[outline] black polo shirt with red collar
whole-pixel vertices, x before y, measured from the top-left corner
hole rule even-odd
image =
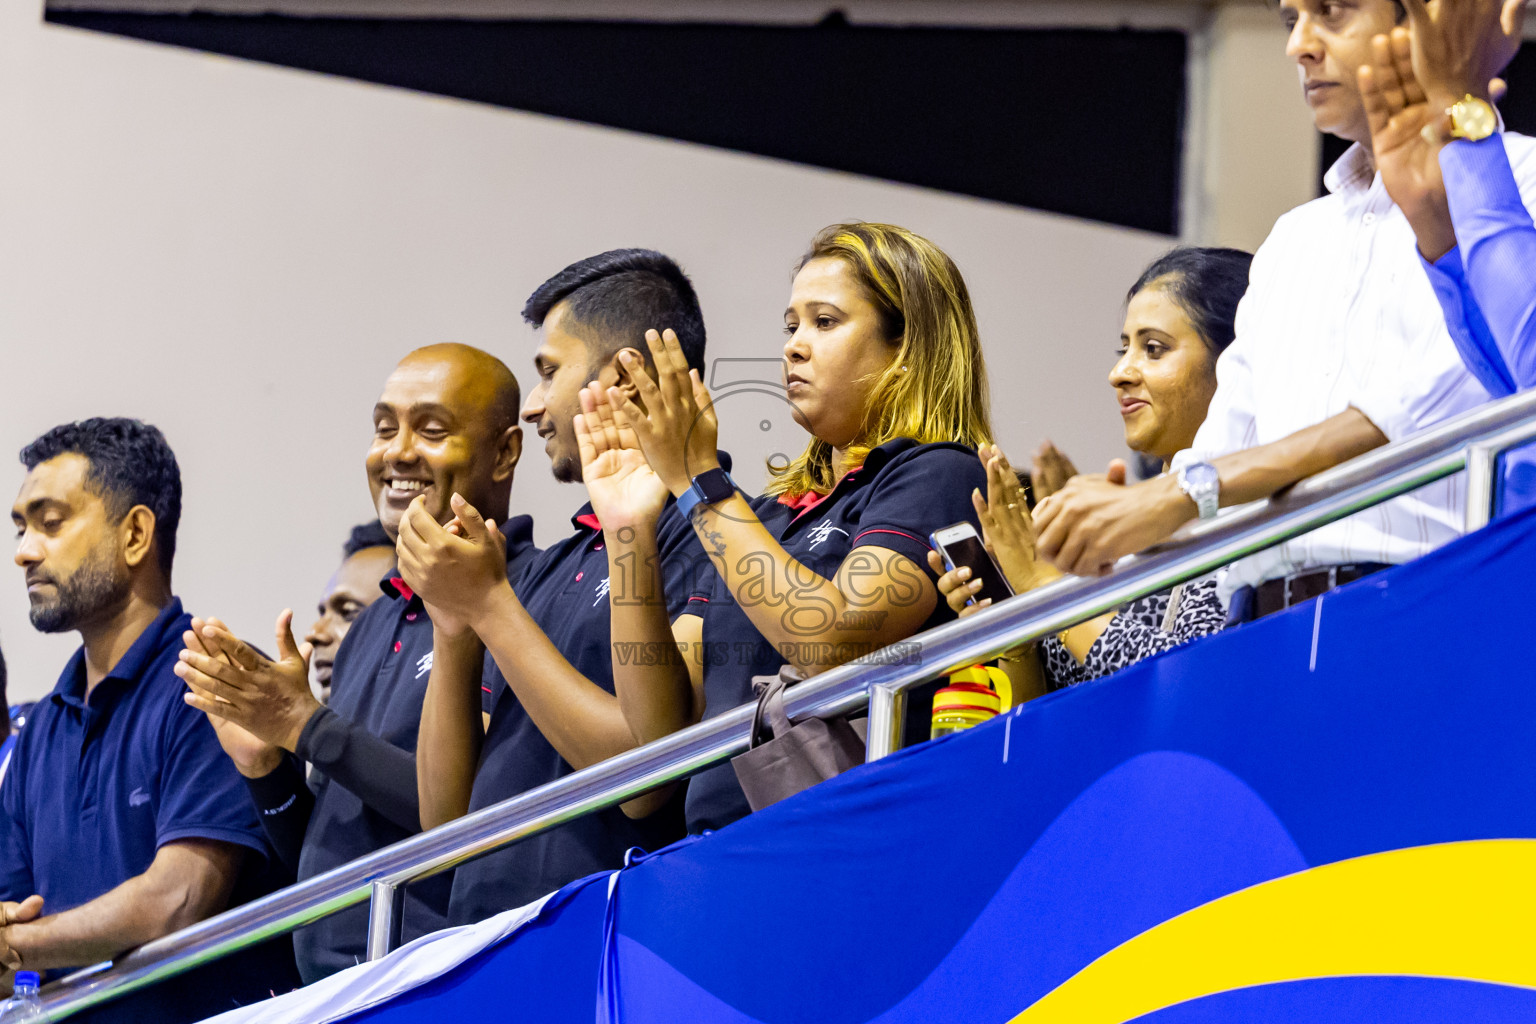
[[[584,817],[458,867],[455,873],[449,919],[453,925],[470,923],[539,898],[584,875],[620,867],[628,848],[657,849],[683,836],[681,797],[642,821],[631,820],[616,807]],[[609,563],[601,525],[588,503],[572,518],[573,534],[532,560],[513,588],[528,614],[577,671],[609,692],[614,692],[610,636]],[[469,808],[478,810],[568,775],[573,770],[543,736],[493,662],[488,658],[491,715]],[[698,577],[714,573],[693,531],[669,503],[658,524],[658,552],[672,619],[682,612]]]
[[[401,579],[391,576],[380,582],[385,596],[359,614],[336,654],[330,704],[313,714],[296,743],[298,757],[263,779],[250,780],[250,789],[273,842],[285,856],[293,856],[289,847],[303,838],[297,857],[298,879],[308,879],[420,832],[415,756],[423,702],[432,664],[433,628],[422,602]],[[368,907],[360,904],[294,932],[294,949],[306,984],[360,962],[365,953]],[[445,925],[453,875],[446,873],[406,886],[403,932],[406,942]],[[509,577],[514,579],[538,552],[532,542],[532,518],[518,515],[504,523]],[[299,760],[310,763],[307,792]]]
[[[872,546],[895,550],[912,562],[911,576],[886,579],[873,572],[861,586],[868,595],[883,586],[891,600],[918,593],[919,574],[933,580],[927,561],[929,534],[963,520],[978,525],[970,496],[974,488],[986,489],[985,471],[974,450],[955,443],[923,444],[902,437],[873,449],[859,468],[847,474],[827,496],[806,495],[796,499],[761,496],[749,502],[765,526],[793,558],[823,578],[834,579],[845,560],[857,547]],[[777,676],[786,659],[757,630],[717,573],[690,595],[690,613],[702,615],[706,662],[704,718],[716,717],[754,699],[753,676]],[[692,777],[688,787],[687,816],[690,833],[719,828],[751,812],[732,767],[728,762]],[[927,739],[933,687],[913,692],[908,700],[906,743]],[[794,622],[808,644],[818,644],[821,628],[815,606],[801,603]],[[954,617],[942,597],[921,629],[929,629]],[[843,661],[874,652],[853,646],[834,655]]]

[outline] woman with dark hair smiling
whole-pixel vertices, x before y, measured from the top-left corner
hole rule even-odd
[[[1108,376],[1119,402],[1128,447],[1167,466],[1177,452],[1190,447],[1217,387],[1217,357],[1233,341],[1236,309],[1246,289],[1251,256],[1243,251],[1220,248],[1177,248],[1152,263],[1129,291],[1119,358]],[[1048,684],[1055,688],[1099,678],[1139,660],[1223,628],[1226,616],[1212,576],[1131,602],[1122,609],[1042,639],[1040,652]],[[997,445],[984,445],[977,451],[988,473],[988,497],[972,494],[987,545],[1016,593],[1022,593],[1058,579],[1062,574],[1036,555],[1035,534],[1017,476]],[[995,597],[980,594],[981,583],[964,566],[941,577],[938,586],[950,607],[963,616],[990,604]],[[1125,465],[1116,459],[1109,474],[1123,479]],[[935,572],[943,569],[936,553],[928,557]]]

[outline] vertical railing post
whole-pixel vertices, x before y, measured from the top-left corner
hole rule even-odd
[[[399,946],[402,932],[405,886],[377,879],[372,883],[371,890],[366,955],[370,961],[382,958]]]
[[[1497,495],[1497,468],[1498,458],[1507,445],[1496,440],[1468,446],[1465,457],[1467,478],[1467,503],[1465,521],[1465,532],[1471,532],[1487,525],[1493,517]]]
[[[866,761],[873,761],[894,752],[901,747],[905,719],[906,701],[906,690],[875,684],[869,688],[869,707],[868,730],[866,741]]]

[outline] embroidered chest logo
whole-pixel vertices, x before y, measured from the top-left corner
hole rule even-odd
[[[605,599],[606,599],[610,591],[610,578],[606,575],[597,585],[593,607],[595,607]]]
[[[150,802],[151,796],[144,791],[143,787],[137,787],[129,794],[128,801],[130,807],[138,807]]]
[[[810,541],[810,548],[814,549],[829,538],[835,532],[847,537],[848,532],[832,525],[828,519],[823,519],[808,531],[807,536]]]
[[[417,661],[417,670],[415,678],[419,679],[431,670],[433,662],[433,652],[429,651]]]

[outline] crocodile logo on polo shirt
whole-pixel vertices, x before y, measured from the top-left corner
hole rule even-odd
[[[607,597],[610,591],[610,578],[606,575],[597,586],[595,593],[595,599],[592,606],[595,607]]]
[[[129,794],[128,801],[130,807],[138,807],[151,801],[150,795],[143,791],[143,787],[137,787]]]
[[[821,543],[829,539],[833,532],[840,533],[847,538],[848,532],[832,525],[828,519],[823,519],[810,529],[807,533],[810,548],[814,549]]]

